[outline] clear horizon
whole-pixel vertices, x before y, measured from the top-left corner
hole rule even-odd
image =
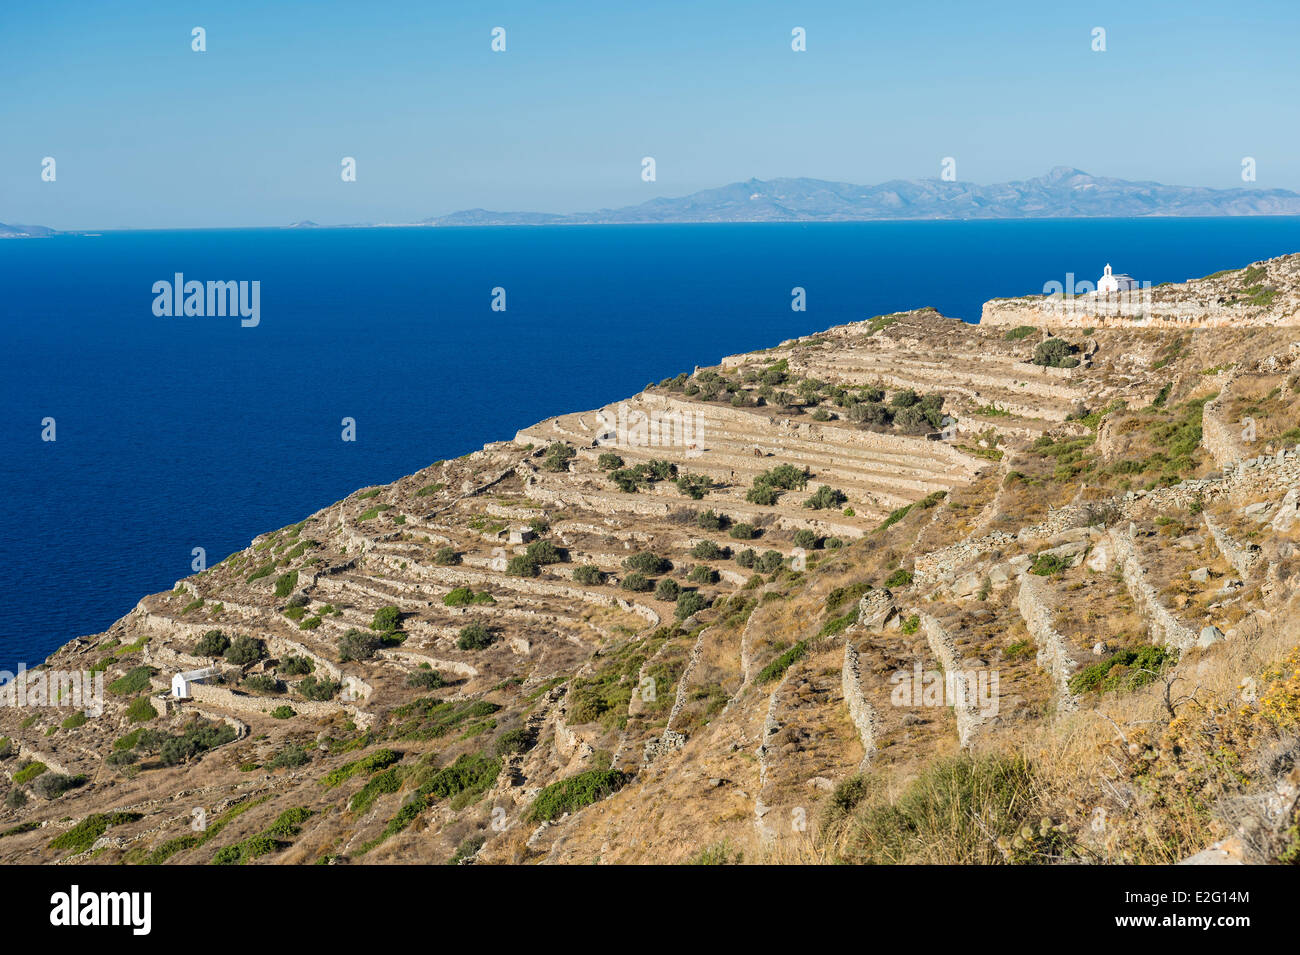
[[[514,1],[480,12],[470,3],[393,3],[360,13],[349,3],[165,3],[153,0],[111,6],[83,1],[0,10],[0,77],[15,94],[0,104],[0,221],[76,231],[280,226],[305,219],[324,224],[412,222],[465,209],[571,213],[626,206],[753,179],[812,178],[861,184],[939,177],[942,157],[955,157],[957,180],[985,184],[1034,178],[1066,165],[1098,176],[1220,189],[1300,189],[1300,135],[1291,121],[1298,70],[1292,49],[1300,8],[1274,1],[1226,14],[1209,3],[1096,4],[1074,11],[1015,1],[991,11],[939,2],[923,20],[904,10],[867,10],[844,1],[790,9],[771,2],[706,10],[675,1],[644,10],[559,2],[542,10]],[[340,179],[343,157],[356,158],[356,182]],[[1256,160],[1257,180],[1242,182],[1242,158]],[[656,159],[656,181],[641,179],[643,156]],[[505,52],[492,51],[492,29],[505,27]],[[56,159],[56,181],[42,181],[43,158]],[[206,51],[192,51],[192,28],[203,27]],[[791,50],[795,27],[805,30],[806,51]],[[1105,30],[1105,51],[1093,50],[1097,28]]]

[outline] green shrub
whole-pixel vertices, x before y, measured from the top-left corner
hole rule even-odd
[[[462,628],[459,632],[457,643],[458,648],[462,650],[483,650],[492,644],[493,637],[489,629],[479,622],[474,622]]]
[[[1078,359],[1073,357],[1074,347],[1062,339],[1053,337],[1042,342],[1036,347],[1032,362],[1038,365],[1050,367],[1076,367],[1079,363]]]
[[[506,575],[521,577],[536,577],[540,575],[540,566],[538,562],[527,555],[513,555],[507,563]]]
[[[224,654],[224,659],[231,664],[242,666],[254,663],[266,656],[265,644],[262,640],[246,635],[240,635],[235,638]]]
[[[696,543],[691,550],[691,554],[694,558],[702,560],[714,560],[725,559],[730,556],[730,551],[709,540],[701,540]]]
[[[908,586],[913,582],[913,573],[900,567],[890,574],[885,580],[884,585],[887,588],[900,588]]]
[[[820,539],[814,531],[805,528],[796,531],[793,537],[793,541],[796,546],[806,549],[816,549],[820,541]]]
[[[497,756],[504,756],[510,754],[523,753],[531,749],[535,742],[529,733],[521,728],[505,732],[498,737],[494,746],[494,751]]]
[[[574,570],[573,577],[574,581],[585,586],[595,586],[604,585],[608,576],[595,565],[583,565],[578,567]]]
[[[1028,571],[1039,576],[1050,576],[1062,572],[1070,567],[1073,559],[1054,554],[1042,553],[1036,555]]]
[[[246,582],[250,583],[268,576],[274,572],[274,564],[266,564],[255,570],[246,577]]]
[[[325,702],[334,698],[341,688],[341,684],[328,678],[320,678],[313,675],[303,678],[296,686],[297,692],[309,701]]]
[[[680,492],[694,500],[702,500],[713,487],[712,479],[704,475],[687,473],[679,476],[676,481],[676,485]]]
[[[408,687],[415,689],[429,690],[438,689],[445,685],[445,680],[438,671],[421,669],[412,672],[408,676],[407,683]]]
[[[31,788],[41,797],[50,800],[57,798],[67,791],[84,785],[89,781],[88,777],[82,774],[72,776],[51,772],[42,775],[34,781]]]
[[[360,758],[349,762],[325,774],[318,782],[327,789],[336,787],[346,780],[358,775],[369,774],[385,769],[399,761],[401,755],[386,747]]]
[[[1007,331],[1004,336],[1006,340],[1013,341],[1017,341],[1022,340],[1037,331],[1036,327],[1028,325],[1021,325]]]
[[[364,813],[382,795],[394,793],[400,789],[404,775],[400,767],[394,766],[373,775],[366,783],[351,799],[348,804],[349,811],[356,813]]]
[[[1094,692],[1130,691],[1152,682],[1163,670],[1177,660],[1177,653],[1161,646],[1141,645],[1118,651],[1105,660],[1088,666],[1072,676],[1069,682],[1069,690],[1075,694]]]
[[[98,813],[87,816],[79,823],[53,839],[49,844],[50,849],[68,850],[74,853],[83,852],[91,848],[110,826],[121,825],[139,820],[142,816],[139,812]]]
[[[167,766],[175,766],[201,756],[210,750],[231,742],[236,738],[236,730],[223,722],[206,722],[196,719],[184,728],[182,734],[165,738],[159,748],[159,756],[162,763]]]
[[[382,637],[372,632],[364,631],[354,628],[349,628],[339,640],[339,662],[362,661],[372,659],[383,644]]]
[[[295,743],[290,743],[277,752],[273,758],[266,763],[266,768],[272,770],[283,768],[291,769],[300,767],[310,762],[310,754],[302,747]]]
[[[270,714],[273,718],[280,719],[289,719],[296,715],[295,711],[289,706],[283,704],[272,709]]]
[[[638,572],[632,572],[625,575],[620,582],[620,588],[635,592],[643,592],[650,591],[654,585],[651,579]]]
[[[62,720],[61,727],[64,729],[73,729],[84,725],[88,720],[84,711],[79,711]]]
[[[753,525],[745,522],[741,522],[732,526],[729,531],[731,538],[739,540],[751,540],[758,536],[757,531]]]
[[[564,558],[563,552],[548,540],[536,540],[529,544],[525,551],[525,556],[539,565],[545,565],[562,562]]]
[[[611,452],[605,452],[598,455],[597,464],[601,470],[610,471],[616,470],[622,468],[625,464],[623,458],[616,454]]]
[[[387,633],[397,630],[401,621],[402,614],[397,606],[384,606],[374,613],[371,625],[372,630],[383,633]]]
[[[668,601],[676,601],[682,589],[679,584],[671,578],[665,577],[660,580],[655,589],[655,595],[656,599]]]
[[[230,646],[230,640],[219,630],[210,630],[202,636],[193,649],[193,656],[221,657]]]
[[[443,599],[445,605],[451,607],[462,607],[474,604],[496,604],[494,598],[486,592],[474,592],[469,586],[461,586],[450,591]]]
[[[628,776],[617,770],[590,770],[549,785],[541,791],[528,811],[527,820],[532,823],[554,820],[567,812],[574,812],[607,796],[621,788],[627,781]]]
[[[277,678],[267,674],[253,674],[243,680],[242,685],[246,690],[256,693],[276,693],[283,692],[285,686]]]
[[[634,571],[649,575],[655,575],[665,573],[672,569],[672,563],[668,560],[650,552],[639,552],[630,556],[623,561],[623,565],[627,570]]]
[[[555,442],[546,449],[543,461],[543,465],[547,471],[557,472],[568,471],[568,461],[576,456],[576,452],[562,442]]]
[[[279,673],[289,676],[305,675],[314,671],[315,665],[311,660],[305,657],[294,655],[288,655],[280,660],[278,668]]]
[[[698,565],[693,567],[688,575],[688,581],[692,583],[703,584],[711,584],[716,583],[719,579],[719,575],[717,571],[705,565]]]
[[[436,552],[434,558],[434,563],[441,566],[448,566],[459,565],[462,561],[461,555],[454,547],[448,546],[442,546]]]
[[[684,620],[708,606],[708,601],[696,590],[683,590],[677,599],[674,615],[677,620]]]

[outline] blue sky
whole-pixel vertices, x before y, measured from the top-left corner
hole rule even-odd
[[[1058,164],[1096,174],[1226,188],[1240,185],[1241,157],[1257,159],[1257,188],[1300,189],[1299,3],[975,3],[563,2],[190,2],[129,0],[31,3],[3,0],[0,14],[0,220],[78,229],[276,225],[307,218],[323,223],[406,221],[473,207],[566,212],[629,204],[755,177],[804,176],[860,182],[938,176],[941,157],[956,157],[958,178],[984,183],[1037,176]],[[338,173],[344,155],[357,158],[358,182],[343,184]],[[790,33],[796,25],[807,29],[807,53],[790,51]],[[193,26],[207,29],[207,53],[189,49]],[[658,181],[641,181],[640,159],[656,157]],[[507,52],[492,53],[490,30],[506,27]],[[44,156],[57,160],[57,182],[39,179]],[[1107,52],[1091,51],[1091,30],[1106,28]]]

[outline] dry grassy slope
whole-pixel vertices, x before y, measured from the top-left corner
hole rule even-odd
[[[72,641],[49,658],[55,669],[106,665],[109,682],[142,665],[154,666],[154,720],[135,725],[126,712],[136,694],[110,695],[104,716],[63,728],[69,709],[0,710],[0,730],[14,750],[0,765],[10,781],[31,759],[89,780],[82,788],[0,813],[0,837],[3,861],[145,861],[168,841],[188,835],[195,806],[222,821],[216,834],[177,849],[168,861],[198,863],[267,829],[288,808],[314,812],[298,833],[287,826],[260,861],[444,862],[471,836],[481,862],[676,862],[698,857],[802,860],[874,857],[843,827],[818,832],[829,790],[865,766],[873,793],[888,800],[941,759],[961,751],[1030,753],[1042,771],[1035,797],[1099,858],[1122,858],[1162,823],[1161,857],[1178,857],[1220,834],[1210,816],[1162,817],[1105,772],[1111,728],[1161,709],[1154,687],[1111,697],[1069,693],[1067,677],[1112,651],[1214,624],[1229,639],[1184,653],[1177,673],[1229,696],[1243,676],[1258,675],[1300,637],[1288,631],[1300,521],[1285,531],[1268,525],[1295,476],[1286,459],[1220,483],[1221,460],[1297,444],[1297,335],[1278,329],[1168,331],[1112,329],[1067,334],[1083,359],[1077,369],[1045,369],[1026,363],[1045,332],[1018,339],[922,310],[840,327],[669,381],[629,400],[632,410],[698,412],[704,431],[693,447],[615,447],[626,467],[662,458],[715,484],[698,502],[666,480],[624,494],[600,465],[595,411],[543,421],[507,442],[352,496],[149,598],[105,633]],[[165,699],[171,673],[204,662],[189,655],[198,637],[213,628],[266,640],[271,659],[242,669],[281,675],[291,688],[278,696],[235,690],[243,672],[186,704]],[[195,715],[236,725],[241,737],[181,766],[121,770],[105,762],[115,741],[140,725],[176,732]],[[890,675],[916,667],[997,670],[1001,691],[996,715],[891,699]],[[844,391],[874,387],[939,394],[956,422],[948,441],[854,422]],[[528,814],[543,786],[609,766],[627,775],[621,791],[540,827]],[[625,557],[646,550],[673,561],[667,577],[717,600],[679,625],[670,599],[620,588]],[[523,731],[528,751],[508,754],[486,792],[417,789],[462,756],[491,760],[512,731]],[[400,608],[405,641],[368,660],[338,663],[338,639],[386,606]],[[314,658],[317,674],[353,681],[359,698],[306,705],[282,663],[290,654]],[[568,559],[521,578],[502,568],[526,548],[509,535],[533,520]],[[50,848],[50,841],[91,813],[140,812],[109,827],[88,853]],[[809,469],[809,485],[762,504],[745,499],[755,476],[781,463]],[[1255,442],[1206,450],[1199,440],[1202,398],[1225,391],[1209,410],[1222,438],[1247,412],[1258,424]],[[854,623],[857,598],[902,570],[889,622]],[[400,757],[395,770],[323,786],[324,774],[388,747]],[[700,527],[694,512],[707,508],[757,528],[753,541]],[[1058,570],[1021,587],[1026,565],[1047,549],[1061,548]],[[790,567],[801,530],[842,544],[810,551],[804,571]],[[487,649],[460,649],[459,630],[477,621],[493,631]],[[307,600],[303,629],[273,588],[296,569],[287,591]],[[269,769],[265,764],[292,742],[311,757],[300,767]],[[761,574],[735,559],[747,547],[784,559]],[[846,494],[834,509],[802,506],[823,483]],[[1089,813],[1103,803],[1118,821],[1102,836],[1090,834]],[[460,586],[496,601],[449,607],[442,599]],[[691,551],[703,539],[732,547],[732,556],[701,560]],[[440,690],[408,685],[422,664],[445,677]],[[1243,575],[1224,554],[1236,545],[1254,558]],[[716,581],[692,585],[686,571],[697,564],[717,572]],[[572,579],[583,564],[610,575],[602,584]],[[575,453],[550,469],[547,448],[558,441]],[[348,805],[370,777],[373,802]],[[771,666],[794,646],[802,650],[788,667]],[[296,713],[282,720],[270,712],[286,702]],[[1174,484],[1188,493],[1145,492]]]

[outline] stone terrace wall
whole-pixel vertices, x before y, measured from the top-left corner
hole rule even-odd
[[[1147,622],[1153,641],[1183,651],[1196,644],[1197,635],[1176,619],[1170,611],[1161,603],[1154,587],[1147,581],[1145,571],[1138,558],[1133,542],[1130,529],[1122,531],[1113,530],[1109,535],[1116,561],[1121,571],[1126,586],[1133,598],[1139,612]]]
[[[1050,675],[1056,685],[1058,694],[1058,708],[1064,711],[1077,710],[1078,700],[1069,690],[1069,680],[1077,666],[1069,653],[1065,639],[1053,626],[1053,614],[1046,602],[1042,578],[1027,574],[1022,576],[1018,597],[1018,609],[1030,633],[1038,647],[1036,663]]]
[[[1040,296],[1017,299],[993,299],[983,305],[980,325],[1007,326],[1125,328],[1155,327],[1182,330],[1207,328],[1268,327],[1300,327],[1300,311],[1269,313],[1257,308],[1229,307],[1189,302],[1143,301],[1126,297],[1093,295],[1055,304]]]
[[[864,750],[864,755],[859,768],[864,772],[876,750],[875,740],[876,716],[874,709],[867,701],[862,686],[860,657],[852,641],[853,633],[851,629],[845,642],[844,662],[842,668],[842,690],[851,720],[856,728]]]
[[[251,696],[237,693],[224,688],[194,683],[191,687],[191,694],[194,699],[228,710],[269,715],[272,710],[281,705],[289,705],[297,716],[316,717],[327,717],[344,712],[361,728],[369,728],[373,723],[375,716],[348,704]]]

